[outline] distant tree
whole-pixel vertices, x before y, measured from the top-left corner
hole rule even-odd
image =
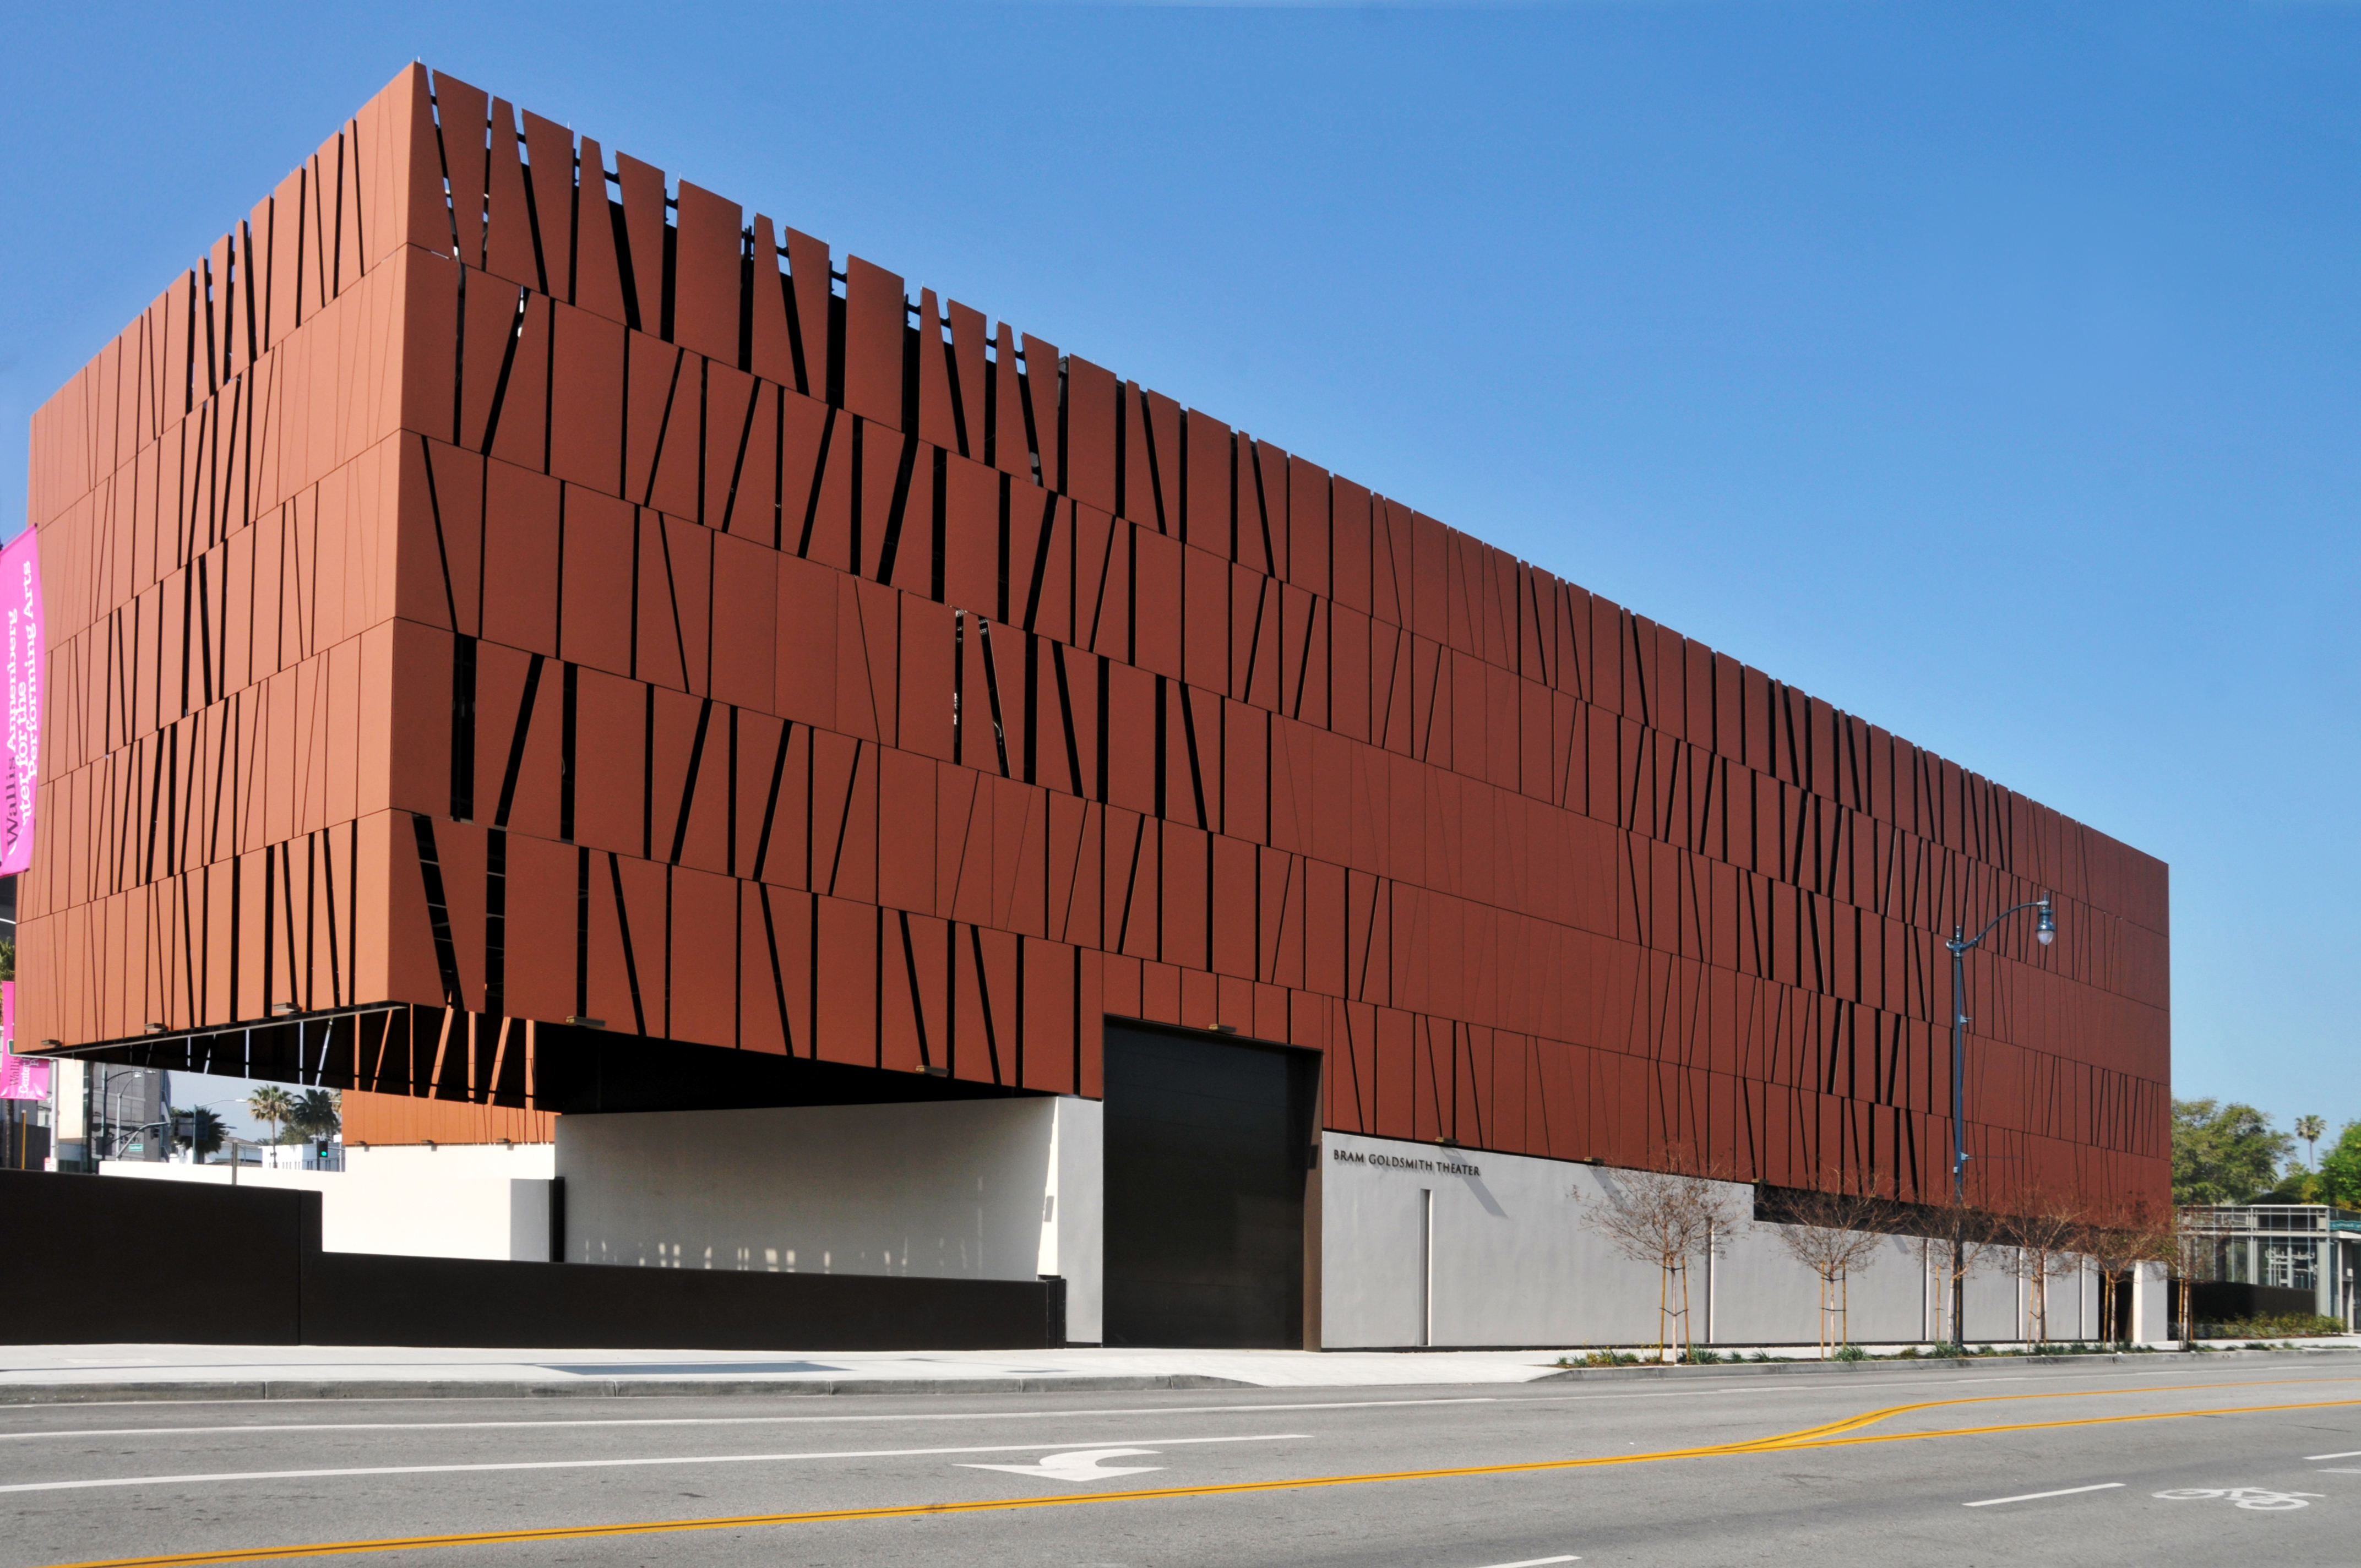
[[[211,1109],[198,1106],[191,1113],[194,1125],[194,1140],[175,1140],[180,1143],[192,1145],[196,1157],[200,1159],[217,1152],[222,1147],[225,1135],[225,1128],[219,1116]]]
[[[1818,1284],[1818,1341],[1823,1355],[1849,1343],[1849,1277],[1872,1263],[1891,1206],[1872,1192],[1858,1190],[1873,1183],[1838,1178],[1828,1183],[1837,1190],[1818,1190],[1789,1195],[1772,1234],[1782,1247],[1816,1275]]]
[[[2337,1141],[2322,1161],[2319,1172],[2320,1201],[2347,1208],[2361,1209],[2361,1119],[2345,1124]]]
[[[325,1139],[335,1136],[341,1125],[340,1097],[335,1091],[313,1088],[296,1098],[287,1119],[290,1130],[306,1139]]]
[[[2272,1186],[2279,1168],[2292,1152],[2293,1138],[2274,1129],[2267,1116],[2254,1107],[2235,1102],[2225,1105],[2211,1098],[2173,1102],[2172,1186],[2175,1204],[2187,1206],[2247,1203]]]
[[[1669,1150],[1664,1171],[1623,1170],[1601,1174],[1609,1200],[1591,1211],[1592,1221],[1616,1250],[1632,1261],[1655,1266],[1661,1277],[1658,1322],[1658,1359],[1668,1359],[1669,1324],[1677,1320],[1680,1338],[1689,1354],[1695,1353],[1687,1270],[1692,1260],[1719,1255],[1746,1222],[1737,1194],[1741,1190],[1701,1170],[1692,1150]]]
[[[246,1102],[247,1111],[258,1120],[269,1124],[272,1130],[272,1143],[283,1142],[282,1125],[292,1121],[296,1113],[296,1101],[284,1089],[275,1085],[266,1085],[252,1091]]]
[[[12,981],[16,979],[15,970],[16,944],[13,939],[0,940],[0,981]]]
[[[2307,1168],[2317,1169],[2317,1141],[2326,1133],[2326,1123],[2320,1115],[2306,1114],[2297,1117],[2292,1124],[2293,1135],[2303,1140],[2307,1146]]]

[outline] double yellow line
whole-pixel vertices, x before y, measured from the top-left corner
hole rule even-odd
[[[1142,1489],[724,1517],[579,1525],[186,1552],[60,1564],[52,1568],[176,1568],[378,1552],[580,1540],[696,1530],[741,1529],[1235,1495],[1329,1486],[1524,1474],[1853,1445],[2230,1415],[2361,1406],[2361,1398],[2010,1423],[1902,1432],[1864,1433],[1862,1429],[1914,1412],[1958,1405],[2160,1392],[2128,1388],[1963,1397],[1884,1407],[1831,1422],[1751,1441],[1617,1455]],[[2259,1386],[2269,1379],[2180,1387],[2191,1389]]]

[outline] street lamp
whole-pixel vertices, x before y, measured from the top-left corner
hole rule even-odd
[[[1954,935],[1946,944],[1951,955],[1953,1011],[1951,1063],[1953,1082],[1952,1113],[1954,1156],[1952,1164],[1955,1234],[1952,1239],[1952,1344],[1964,1346],[1964,1282],[1960,1262],[1963,1237],[1956,1233],[1965,1218],[1964,1173],[1970,1157],[1965,1148],[1964,1081],[1964,1032],[1969,1017],[1965,1011],[1965,955],[1982,942],[2005,918],[2026,910],[2038,910],[2036,938],[2045,948],[2054,941],[2056,928],[2051,895],[2045,894],[2040,899],[2009,907],[1996,915],[1972,938],[1965,938],[1963,926],[1955,923]]]

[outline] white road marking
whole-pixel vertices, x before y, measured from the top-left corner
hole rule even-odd
[[[2309,1507],[2304,1499],[2322,1497],[2323,1494],[2283,1492],[2264,1488],[2235,1487],[2231,1488],[2179,1488],[2153,1494],[2155,1497],[2165,1500],[2228,1500],[2241,1509],[2262,1511],[2284,1511]]]
[[[964,1464],[958,1467],[987,1469],[1054,1480],[1065,1485],[1111,1479],[1127,1475],[1151,1472],[1166,1468],[1161,1466],[1105,1466],[1101,1462],[1112,1458],[1156,1454],[1159,1450],[1127,1447],[1078,1451],[1047,1455],[1037,1464],[1026,1465]]]
[[[884,1415],[771,1416],[726,1418],[611,1418],[508,1420],[347,1423],[293,1423],[119,1429],[73,1429],[0,1433],[0,1442],[77,1438],[106,1438],[290,1432],[450,1431],[568,1428],[649,1427],[1060,1419],[1276,1412],[1499,1402],[1497,1396],[1459,1398],[1096,1409],[938,1412]]]
[[[328,1477],[522,1471],[928,1456],[972,1453],[1038,1452],[1051,1445],[1038,1442],[945,1448],[650,1457],[358,1467],[138,1476],[0,1485],[0,1494],[144,1486]],[[1214,1442],[1298,1440],[1311,1434],[1256,1434],[1252,1435],[1148,1440],[1160,1447]]]
[[[2317,1472],[2321,1474],[2333,1474],[2361,1475],[2361,1469],[2340,1467],[2329,1467]]]
[[[2344,1452],[2305,1456],[2307,1462],[2316,1462],[2349,1458],[2361,1458],[2361,1451],[2347,1451]]]
[[[1569,1554],[1519,1561],[1515,1563],[1488,1565],[1488,1568],[1542,1568],[1545,1565],[1582,1561],[1578,1556]]]
[[[1968,1508],[1979,1508],[2024,1502],[2123,1487],[2125,1483],[2106,1483],[2090,1486],[1971,1502],[1961,1505]]]

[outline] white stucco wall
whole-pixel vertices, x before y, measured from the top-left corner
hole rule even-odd
[[[550,1181],[555,1159],[550,1145],[347,1149],[345,1171],[242,1167],[236,1186],[316,1191],[322,1194],[322,1245],[328,1251],[541,1262],[548,1256]],[[100,1165],[104,1176],[233,1185],[230,1167],[110,1160]]]
[[[1047,1273],[1067,1278],[1069,1338],[1088,1342],[1100,1338],[1101,1107],[1077,1099],[1030,1098],[919,1103],[567,1116],[558,1118],[555,1170],[565,1185],[566,1260],[607,1265],[1029,1280]]]

